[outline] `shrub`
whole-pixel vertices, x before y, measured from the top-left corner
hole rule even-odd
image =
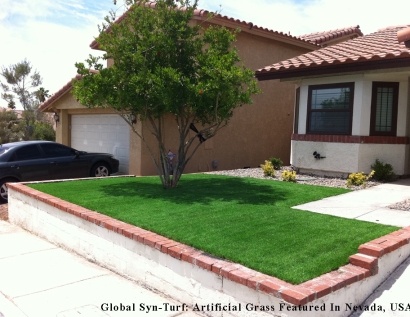
[[[282,168],[283,163],[281,159],[279,158],[275,158],[273,157],[269,159],[269,160],[273,166],[275,170],[280,170],[281,166]]]
[[[377,159],[376,159],[375,163],[371,166],[372,170],[374,170],[374,177],[376,180],[383,181],[387,181],[393,178],[395,174],[394,174],[392,165],[387,163],[385,164]]]
[[[356,186],[361,186],[365,187],[366,186],[366,182],[374,175],[374,171],[372,169],[372,172],[368,175],[364,174],[363,172],[355,173],[350,174],[347,180],[347,187]]]
[[[271,162],[267,160],[265,160],[265,164],[262,164],[260,165],[262,169],[265,176],[268,176],[275,177],[275,170]]]
[[[288,182],[296,182],[296,171],[285,171],[287,170],[283,171],[282,175],[280,176],[282,176],[282,180]]]

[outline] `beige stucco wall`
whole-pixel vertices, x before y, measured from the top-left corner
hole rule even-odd
[[[291,83],[281,83],[273,81],[264,81],[258,83],[262,93],[253,98],[254,102],[252,105],[245,105],[235,110],[232,119],[226,127],[219,131],[216,136],[200,145],[192,160],[186,167],[185,172],[191,173],[216,170],[211,167],[214,160],[218,161],[218,170],[248,167],[257,167],[267,159],[271,157],[280,157],[286,165],[290,163],[290,137],[292,132],[295,85]],[[260,37],[242,31],[237,37],[236,47],[245,65],[253,70],[308,51],[307,49],[295,47],[291,45]],[[175,153],[177,152],[177,126],[173,118],[169,117],[166,121],[166,127],[167,135],[165,139],[165,146]],[[156,174],[155,166],[144,145],[141,160],[141,175],[149,175]],[[149,130],[147,126],[144,130],[144,135],[152,141]],[[130,172],[134,173],[131,167]]]
[[[397,175],[406,175],[410,173],[409,158],[409,145],[383,144],[358,144],[342,143],[320,142],[292,141],[291,164],[305,171],[321,171],[347,173],[364,171],[368,173],[376,158],[386,163],[392,164]],[[409,126],[410,111],[409,70],[397,71],[387,70],[385,71],[373,72],[349,75],[304,79],[299,81],[301,91],[299,107],[299,134],[306,134],[308,93],[309,85],[355,82],[352,128],[352,136],[370,136],[371,97],[372,93],[372,81],[384,81],[399,82],[398,116],[396,133],[398,137],[410,136]],[[316,150],[322,155],[327,159],[317,160],[311,154]]]
[[[294,92],[295,85],[291,83],[282,83],[271,81],[258,82],[263,92],[253,98],[255,104],[242,106],[234,111],[234,115],[228,126],[223,129],[214,137],[201,145],[191,162],[187,165],[185,172],[189,173],[213,170],[212,161],[218,161],[218,170],[258,166],[270,157],[280,157],[286,165],[290,163],[290,138],[292,131],[293,120]],[[308,48],[303,48],[269,38],[255,35],[249,31],[238,33],[236,45],[239,53],[246,66],[253,70],[307,52]],[[106,109],[88,109],[82,106],[68,92],[51,106],[59,112],[61,118],[57,128],[57,141],[64,144],[70,145],[70,116],[74,114],[114,113]],[[130,130],[130,164],[129,173],[139,175],[152,175],[157,173],[150,154],[146,147],[136,134]],[[175,153],[179,150],[176,140],[178,140],[177,129],[174,119],[168,117],[164,126],[166,131],[165,146]],[[142,134],[155,153],[157,145],[146,123],[134,125]],[[108,66],[112,65],[112,61],[108,61]]]

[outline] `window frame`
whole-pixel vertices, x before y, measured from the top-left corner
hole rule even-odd
[[[308,100],[306,120],[306,134],[311,134],[334,135],[351,135],[352,133],[353,106],[354,102],[354,94],[355,82],[345,82],[343,83],[327,84],[313,85],[309,85],[308,90]],[[312,109],[312,94],[313,90],[328,89],[332,88],[350,88],[350,92],[349,109]],[[319,132],[315,131],[311,131],[310,122],[311,114],[315,112],[349,112],[349,128],[347,133],[343,132],[339,133],[332,131]]]
[[[300,87],[297,87],[296,90],[295,94],[295,98],[294,117],[294,123],[293,132],[294,134],[298,134],[299,130],[299,117],[300,99]]]
[[[373,82],[372,85],[371,109],[370,122],[370,131],[369,136],[397,136],[397,129],[398,107],[399,83],[400,82]],[[376,131],[376,117],[377,95],[377,88],[384,87],[393,88],[393,98],[392,121],[392,128],[390,132],[386,132]]]

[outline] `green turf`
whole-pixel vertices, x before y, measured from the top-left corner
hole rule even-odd
[[[176,189],[164,189],[161,185],[158,177],[124,178],[111,178],[94,180],[37,184],[29,185],[31,187],[123,221],[143,228],[202,250],[216,256],[236,262],[266,274],[297,284],[338,268],[347,263],[349,256],[356,253],[359,245],[398,229],[394,227],[291,209],[290,207],[331,196],[345,193],[349,190],[249,178],[230,177],[215,175],[183,175]]]

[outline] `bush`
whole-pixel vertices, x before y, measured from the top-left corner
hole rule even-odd
[[[356,186],[361,186],[365,187],[366,186],[366,182],[373,176],[375,172],[372,169],[372,172],[368,175],[364,174],[363,172],[355,173],[350,174],[347,180],[347,187]]]
[[[296,182],[296,171],[285,171],[287,170],[283,171],[282,175],[280,176],[282,176],[282,180],[288,182]]]
[[[376,159],[375,163],[371,166],[372,170],[374,170],[374,177],[376,180],[383,181],[387,181],[393,178],[395,175],[393,171],[393,168],[391,164],[385,164],[377,159]]]
[[[269,160],[273,166],[275,170],[280,170],[283,164],[282,160],[279,158],[275,158],[273,157],[269,159]]]
[[[275,177],[275,171],[274,167],[270,161],[266,160],[265,159],[265,164],[261,164],[260,166],[262,169],[265,176],[268,176]]]
[[[35,140],[40,140],[55,141],[55,136],[56,134],[54,130],[52,125],[46,123],[40,122],[35,122],[34,125],[34,130],[30,138],[30,139]]]

